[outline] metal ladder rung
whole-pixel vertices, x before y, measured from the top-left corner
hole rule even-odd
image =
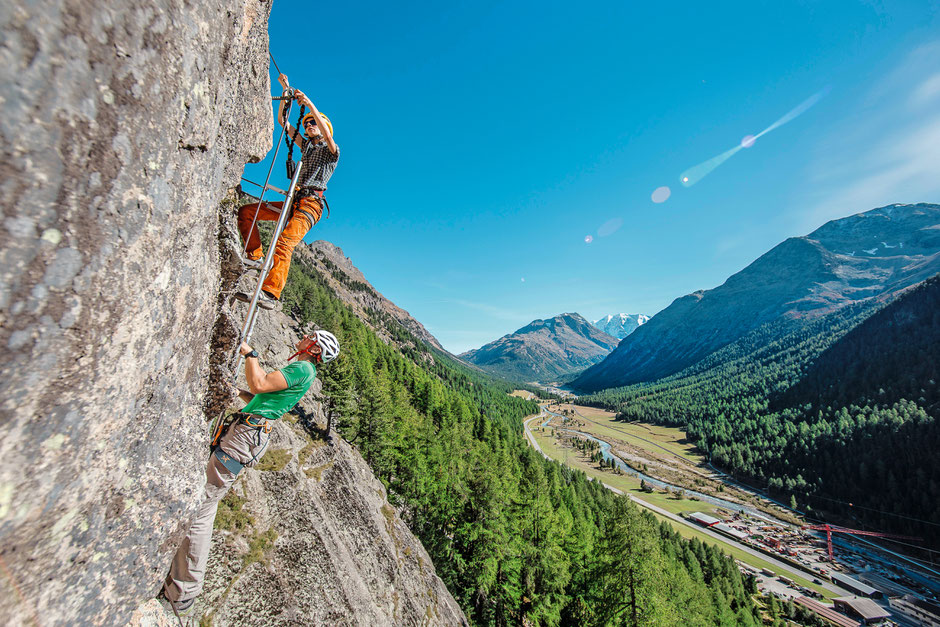
[[[282,195],[286,197],[288,192],[277,187],[269,183],[266,187],[263,185],[247,179],[241,176],[241,180],[256,186],[263,190],[267,189],[273,191]]]

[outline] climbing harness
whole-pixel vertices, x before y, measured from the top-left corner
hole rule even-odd
[[[261,446],[261,433],[268,434],[272,431],[273,422],[265,417],[241,412],[232,414],[232,420],[219,420],[214,430],[211,446],[213,455],[228,471],[237,476],[244,467],[250,465],[262,457],[267,448],[268,440],[263,448],[254,455],[247,463],[243,464],[226,452],[221,447],[221,440],[223,435],[231,426],[240,422],[256,430],[256,444]]]

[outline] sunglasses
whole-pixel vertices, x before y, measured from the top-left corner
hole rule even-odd
[[[316,121],[311,118],[311,119],[304,120],[302,124],[305,127],[310,126],[317,127]]]

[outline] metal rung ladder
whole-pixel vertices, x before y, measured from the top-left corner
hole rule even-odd
[[[263,283],[273,265],[275,246],[284,229],[292,202],[303,163],[303,154],[298,162],[289,186],[286,192],[270,184],[271,175],[277,159],[280,145],[287,131],[287,125],[282,125],[282,130],[279,136],[272,161],[263,186],[243,178],[247,182],[254,184],[262,189],[249,233],[254,229],[260,209],[264,204],[264,195],[269,190],[285,195],[284,207],[279,216],[259,274],[258,282],[253,293],[235,350],[237,358],[234,373],[236,378],[244,359],[241,355],[239,349],[242,342],[249,342],[253,332],[259,309],[258,304]],[[293,106],[292,91],[285,116],[288,121]],[[247,240],[246,246],[242,253],[243,258],[247,251]],[[271,100],[282,100],[276,97]]]

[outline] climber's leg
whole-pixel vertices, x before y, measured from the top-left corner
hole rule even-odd
[[[202,501],[186,536],[175,555],[164,585],[164,593],[168,600],[175,603],[184,602],[199,595],[202,589],[211,541],[213,525],[219,502],[225,495],[238,476],[226,468],[213,453],[209,460],[206,473],[206,483]],[[252,466],[262,457],[267,446],[269,435],[260,429],[248,426],[239,421],[230,426],[220,445],[222,450],[243,465]]]
[[[268,207],[283,208],[283,201],[266,202],[258,209],[259,203],[250,203],[239,207],[237,222],[243,241],[247,242],[246,253],[249,259],[260,259],[263,254],[257,223],[264,220],[275,221],[279,218],[279,211],[275,211]]]
[[[287,223],[275,247],[273,265],[264,282],[262,289],[275,298],[279,300],[287,278],[293,250],[322,215],[322,207],[319,200],[313,196],[299,199],[291,218]]]
[[[164,586],[164,594],[171,602],[181,602],[196,597],[201,592],[211,540],[213,525],[219,502],[237,477],[225,468],[214,455],[210,457],[206,473],[207,481],[204,490],[202,501],[189,529],[174,558]]]

